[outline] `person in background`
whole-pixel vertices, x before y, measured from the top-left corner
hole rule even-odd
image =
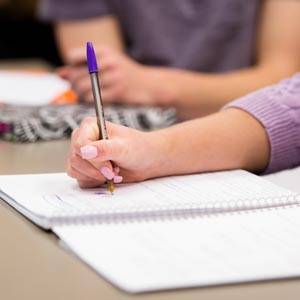
[[[46,61],[54,65],[59,65],[61,62],[55,41],[52,27],[48,24],[44,24],[37,20],[36,16],[37,0],[0,0],[0,25],[1,29],[0,52],[0,59],[3,60],[20,59],[31,58],[36,59],[38,58]]]
[[[84,46],[88,40],[93,41],[97,48],[101,69],[101,77],[104,101],[111,103],[117,102],[133,104],[168,106],[176,107],[181,118],[191,118],[206,115],[217,111],[226,103],[259,88],[272,84],[297,72],[300,66],[300,0],[171,0],[167,1],[151,0],[41,0],[40,13],[43,19],[54,22],[58,44],[66,66],[59,72],[63,77],[71,81],[78,94],[88,102],[93,101],[89,78],[86,70]]]
[[[258,173],[269,173],[293,167],[300,165],[300,73],[293,77],[278,84],[250,94],[230,103],[219,112],[209,116],[182,123],[162,130],[150,132],[142,132],[132,129],[108,123],[109,140],[98,141],[99,135],[97,124],[95,118],[88,118],[73,133],[71,147],[67,165],[68,174],[72,177],[77,179],[81,187],[96,187],[102,184],[107,180],[113,179],[116,183],[142,181],[150,178],[174,175],[233,169],[243,169]],[[110,161],[117,167],[113,170]]]

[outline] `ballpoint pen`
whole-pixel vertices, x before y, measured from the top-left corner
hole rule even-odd
[[[92,42],[88,42],[86,47],[87,53],[87,61],[89,73],[90,75],[93,94],[96,113],[98,127],[99,129],[99,138],[103,140],[108,139],[107,129],[106,128],[104,112],[102,99],[101,94],[101,89],[98,74],[99,73],[97,61],[94,49]],[[108,190],[113,193],[115,188],[113,180],[108,180],[107,182],[108,186]]]

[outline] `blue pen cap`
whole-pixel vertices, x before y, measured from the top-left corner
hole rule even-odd
[[[98,72],[98,68],[97,61],[94,49],[92,42],[87,42],[86,50],[87,56],[87,61],[89,72],[90,73],[96,73]]]

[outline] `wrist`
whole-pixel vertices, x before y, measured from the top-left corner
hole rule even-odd
[[[154,105],[170,107],[168,106],[174,106],[177,98],[178,98],[178,85],[176,84],[175,77],[172,70],[169,70],[165,68],[159,67],[155,67],[143,66],[145,75],[145,82],[147,82],[148,87],[150,96],[153,100]]]
[[[182,131],[182,126],[173,126],[173,127],[165,129],[155,131],[147,133],[152,144],[152,152],[155,159],[153,162],[155,173],[153,177],[186,174],[194,172],[193,167],[189,164],[190,158],[194,154],[187,146],[186,140]]]
[[[145,133],[143,133],[147,135],[147,139],[149,143],[147,145],[149,151],[146,152],[149,154],[151,161],[148,171],[149,178],[161,177],[170,175],[174,175],[176,172],[174,169],[175,164],[174,163],[174,159],[176,160],[175,154],[172,150],[173,147],[175,147],[173,138],[172,134],[169,134],[169,130],[167,129],[165,130],[159,130]]]

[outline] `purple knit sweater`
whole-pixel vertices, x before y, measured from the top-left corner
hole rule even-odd
[[[271,148],[271,155],[268,167],[265,173],[269,173],[293,167],[300,165],[300,73],[293,77],[283,81],[276,85],[257,91],[230,103],[224,108],[233,107],[243,109],[260,121],[265,128],[267,132]]]

